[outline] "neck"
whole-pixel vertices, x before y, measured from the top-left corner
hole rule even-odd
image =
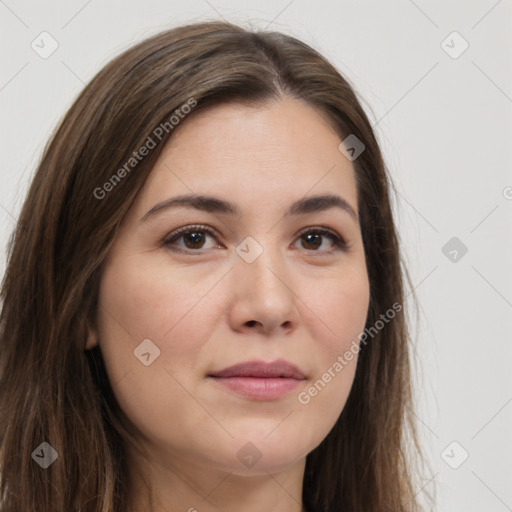
[[[303,512],[302,501],[302,486],[306,459],[301,459],[291,466],[278,472],[264,471],[251,475],[236,474],[225,469],[214,468],[212,464],[202,466],[185,459],[173,458],[172,463],[137,458],[130,463],[131,479],[128,511],[133,512],[238,512],[242,510],[246,512]]]

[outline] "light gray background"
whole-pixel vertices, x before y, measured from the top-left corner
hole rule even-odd
[[[249,26],[283,31],[307,41],[333,61],[358,90],[375,127],[398,192],[395,208],[405,254],[421,306],[421,318],[411,328],[417,342],[418,369],[416,380],[419,428],[432,467],[417,492],[437,490],[439,512],[512,511],[512,346],[510,342],[512,303],[512,212],[511,133],[512,117],[511,0],[480,0],[452,2],[418,0],[360,1],[275,1],[193,0],[185,6],[176,0],[119,1],[81,0],[47,2],[0,0],[0,103],[1,179],[0,204],[1,275],[5,267],[5,248],[29,183],[50,133],[81,89],[104,64],[133,42],[180,23],[222,18]],[[31,47],[32,41],[42,46],[40,33],[46,30],[58,43],[57,51],[44,60]],[[443,254],[442,248],[454,236],[469,249],[464,256],[457,247],[457,262],[450,246]],[[470,456],[458,469],[451,468],[461,463],[465,450]],[[459,56],[466,40],[469,48]]]

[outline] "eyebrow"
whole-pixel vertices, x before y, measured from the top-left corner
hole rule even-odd
[[[225,214],[232,216],[239,216],[240,210],[236,204],[212,196],[202,195],[181,195],[162,201],[154,206],[141,218],[141,222],[145,222],[159,212],[172,208],[183,207],[192,208],[210,213]],[[317,212],[321,212],[333,208],[338,208],[347,213],[356,221],[358,221],[358,215],[349,203],[339,195],[327,194],[325,195],[319,195],[302,198],[293,203],[285,213],[284,217],[294,216]]]

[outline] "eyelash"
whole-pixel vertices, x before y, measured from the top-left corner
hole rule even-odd
[[[172,243],[179,239],[182,235],[198,232],[203,232],[217,239],[217,233],[207,226],[203,225],[190,225],[179,228],[164,237],[162,243],[172,251],[187,254],[196,253],[200,253],[201,249],[184,249],[172,246]],[[334,247],[329,250],[323,251],[316,250],[308,251],[306,248],[305,251],[314,253],[316,252],[330,255],[338,251],[347,251],[348,245],[343,238],[334,231],[328,228],[319,226],[306,228],[300,232],[297,236],[299,238],[304,235],[313,233],[322,235],[331,239]]]

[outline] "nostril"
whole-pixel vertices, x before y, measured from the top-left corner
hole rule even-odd
[[[251,327],[257,322],[255,321],[248,321],[247,324],[247,325]]]

